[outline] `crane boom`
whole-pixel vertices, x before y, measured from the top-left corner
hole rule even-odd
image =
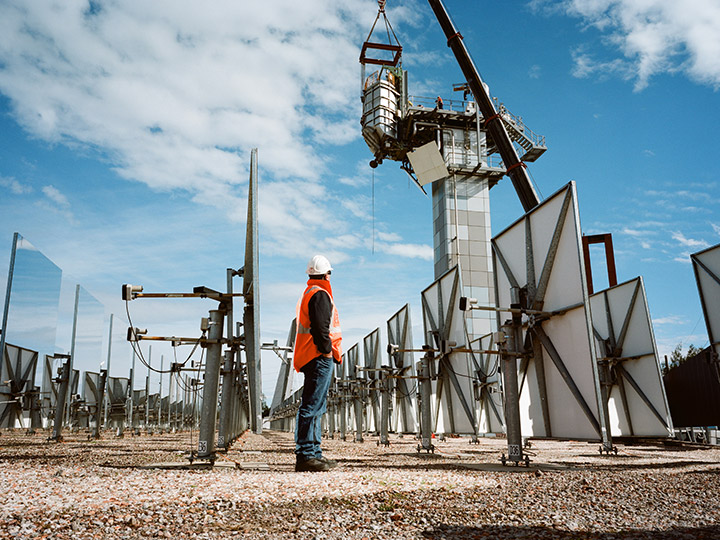
[[[462,36],[455,28],[441,0],[428,0],[446,36],[448,45],[452,50],[469,86],[481,113],[485,120],[485,125],[488,132],[493,139],[522,205],[526,212],[538,205],[540,200],[530,180],[524,164],[520,159],[507,132],[500,116],[483,84],[479,74],[462,40]]]

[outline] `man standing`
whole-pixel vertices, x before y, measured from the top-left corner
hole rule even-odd
[[[296,471],[325,471],[335,466],[336,462],[323,457],[321,449],[322,417],[327,407],[327,396],[333,373],[334,362],[339,364],[342,359],[341,343],[342,339],[338,313],[334,303],[330,282],[331,266],[327,258],[321,255],[316,255],[309,261],[307,271],[308,277],[307,286],[297,305],[296,311],[297,329],[293,361],[295,370],[304,374],[304,383],[301,406],[298,411],[295,436],[296,442]]]

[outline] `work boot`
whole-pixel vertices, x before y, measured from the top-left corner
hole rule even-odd
[[[319,457],[318,460],[327,464],[330,468],[334,468],[338,465],[337,461],[324,457]]]
[[[332,467],[325,462],[319,459],[312,458],[310,459],[296,462],[295,471],[298,472],[314,472],[327,471]]]

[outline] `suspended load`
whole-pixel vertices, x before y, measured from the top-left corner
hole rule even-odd
[[[362,92],[363,112],[361,120],[363,136],[375,157],[370,166],[376,167],[393,146],[397,146],[398,123],[402,115],[403,105],[406,101],[407,89],[406,80],[401,65],[402,48],[385,13],[385,0],[378,0],[379,10],[369,34],[361,49],[360,62],[362,66]],[[383,42],[372,41],[377,27],[380,34],[382,25],[377,26],[382,17],[387,39]],[[371,66],[372,71],[368,76],[366,67]]]

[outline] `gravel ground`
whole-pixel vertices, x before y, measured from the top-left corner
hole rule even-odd
[[[26,436],[14,431],[0,434],[0,538],[125,539],[143,538],[356,539],[402,539],[543,538],[609,540],[652,538],[673,539],[720,538],[720,449],[652,444],[618,445],[618,455],[599,456],[597,444],[569,441],[533,441],[531,467],[502,467],[498,460],[506,445],[503,439],[484,439],[474,446],[465,437],[438,442],[436,454],[416,453],[416,439],[391,437],[390,447],[378,447],[374,436],[361,443],[336,440],[323,441],[324,453],[340,462],[336,469],[322,473],[295,473],[292,434],[268,431],[260,435],[245,433],[213,468],[145,468],[149,464],[188,463],[186,457],[193,444],[190,434],[145,435],[116,439],[108,432],[100,441],[88,441],[85,434],[68,434],[64,443],[46,443],[47,433]]]

